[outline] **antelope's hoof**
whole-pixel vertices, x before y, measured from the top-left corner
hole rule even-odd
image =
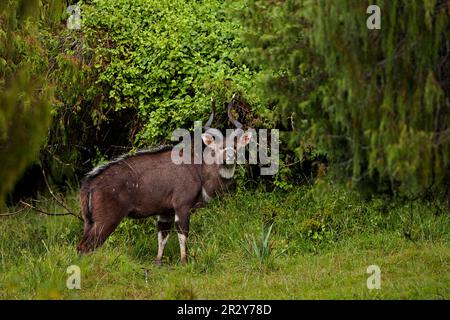
[[[155,265],[159,267],[161,267],[161,260],[159,259],[155,259],[154,262]]]
[[[76,247],[76,248],[78,255],[84,255],[90,252],[91,251],[86,245],[82,244],[81,244]]]

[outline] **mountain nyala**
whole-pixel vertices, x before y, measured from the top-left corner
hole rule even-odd
[[[215,129],[209,128],[214,118],[215,109],[213,103],[213,110],[205,126],[206,132],[201,135],[204,144],[213,158],[213,162],[202,160],[200,164],[190,163],[175,164],[171,157],[172,149],[167,147],[148,151],[141,151],[131,155],[126,155],[94,169],[82,181],[80,195],[81,207],[84,220],[84,235],[76,249],[81,253],[86,253],[101,245],[125,217],[136,218],[142,218],[157,215],[158,219],[157,225],[158,235],[158,250],[155,261],[157,265],[161,264],[164,248],[167,242],[170,230],[175,225],[178,236],[182,264],[186,265],[187,253],[186,249],[189,230],[190,214],[198,207],[207,202],[217,194],[226,190],[232,182],[236,164],[236,152],[247,145],[251,138],[251,132],[243,132],[241,123],[234,119],[230,111],[234,100],[234,96],[227,108],[228,116],[239,134],[224,139],[220,141],[208,132]]]

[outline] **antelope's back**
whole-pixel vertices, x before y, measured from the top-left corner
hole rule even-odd
[[[113,207],[125,211],[132,215],[137,217],[163,213],[173,210],[175,204],[193,202],[201,191],[201,180],[195,165],[177,165],[172,162],[170,150],[156,152],[143,152],[115,160],[103,166],[96,168],[89,173],[83,181],[80,192],[82,208],[86,207],[86,202],[90,201],[99,204],[107,203]]]

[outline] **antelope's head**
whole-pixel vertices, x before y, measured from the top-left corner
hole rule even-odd
[[[228,119],[233,123],[234,127],[233,131],[227,130],[228,134],[224,137],[222,133],[218,130],[210,127],[215,113],[215,102],[212,103],[212,112],[205,126],[206,132],[202,134],[202,139],[210,155],[204,159],[209,163],[223,164],[226,166],[235,166],[238,152],[242,150],[250,141],[252,137],[252,132],[243,132],[243,125],[232,116],[231,110],[235,101],[235,96],[234,94],[227,108]]]

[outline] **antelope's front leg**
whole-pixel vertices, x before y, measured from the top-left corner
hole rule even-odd
[[[187,261],[187,242],[189,231],[189,224],[190,208],[183,208],[180,210],[176,210],[175,219],[175,223],[178,235],[179,242],[180,248],[181,262],[184,267]]]
[[[161,265],[161,261],[163,254],[165,246],[167,243],[169,236],[170,231],[173,225],[174,218],[173,216],[159,215],[158,218],[157,226],[158,232],[158,251],[157,256],[155,260],[155,264],[159,266]]]

